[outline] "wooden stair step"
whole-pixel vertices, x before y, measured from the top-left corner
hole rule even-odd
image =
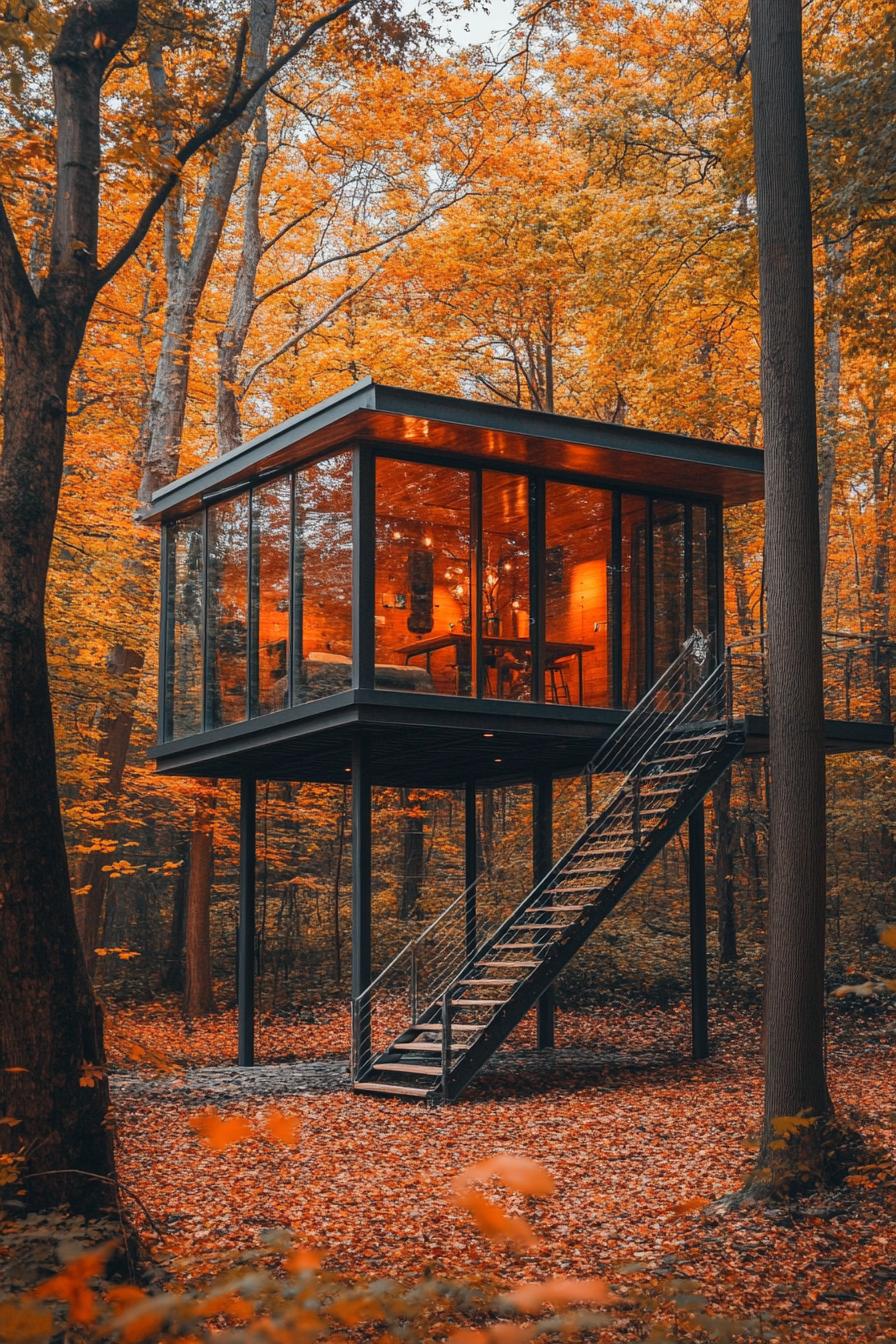
[[[569,922],[557,923],[541,923],[534,922],[530,923],[522,923],[514,925],[514,929],[533,931],[537,930],[554,931],[564,931],[570,927]]]
[[[431,1089],[398,1084],[373,1082],[363,1081],[365,1082],[354,1082],[353,1091],[364,1091],[387,1095],[425,1097],[429,1096]]]
[[[535,967],[541,964],[539,961],[532,959],[524,960],[504,960],[486,961],[481,963],[482,966],[489,966],[501,968],[518,967],[528,968]]]
[[[490,977],[486,978],[467,978],[455,982],[460,985],[496,985],[518,984],[518,978],[509,978]]]
[[[588,908],[586,904],[564,905],[559,905],[553,904],[548,906],[535,907],[536,909],[548,912],[580,912]],[[549,889],[553,892],[553,888]]]
[[[494,950],[526,950],[534,948],[541,945],[533,941],[525,941],[523,942],[512,942],[497,944],[494,945]]]
[[[503,1006],[509,999],[456,999],[452,1001],[456,1009],[478,1006]]]
[[[409,1063],[375,1062],[372,1067],[376,1070],[381,1071],[438,1076],[442,1073],[441,1066]]]
[[[433,1023],[417,1023],[408,1028],[409,1031],[442,1033],[443,1029],[443,1025],[440,1021]],[[486,1024],[481,1023],[475,1024],[451,1022],[452,1031],[459,1031],[474,1032],[483,1030]]]
[[[406,1043],[396,1042],[389,1049],[396,1051],[441,1053],[442,1049],[442,1042],[408,1042]],[[457,1051],[462,1050],[466,1048],[466,1043],[451,1044],[451,1051]]]

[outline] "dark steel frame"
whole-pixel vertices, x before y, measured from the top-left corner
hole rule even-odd
[[[339,445],[300,465],[269,473],[219,493],[203,503],[202,734],[210,746],[236,724],[208,728],[208,509],[244,491],[248,496],[248,518],[246,719],[239,722],[263,725],[271,720],[270,714],[250,718],[254,624],[253,578],[258,565],[252,543],[255,525],[254,489],[285,475],[290,478],[290,631],[288,665],[289,708],[296,709],[295,690],[296,669],[295,474],[341,453],[352,452],[352,691],[375,692],[375,548],[376,464],[381,458],[466,472],[470,478],[471,664],[471,695],[462,697],[438,696],[439,701],[461,700],[486,706],[495,702],[484,696],[483,630],[481,616],[483,567],[482,520],[482,471],[494,471],[527,478],[529,486],[530,618],[533,624],[531,703],[544,704],[545,630],[545,549],[547,484],[574,484],[611,493],[611,554],[608,569],[611,637],[610,706],[573,706],[570,711],[622,707],[622,611],[621,498],[623,494],[646,499],[645,672],[649,681],[654,673],[653,552],[653,499],[663,498],[681,504],[685,515],[685,624],[689,632],[693,610],[692,506],[699,505],[707,510],[707,602],[715,630],[721,630],[720,575],[723,562],[721,547],[721,502],[717,497],[652,490],[640,485],[629,486],[576,472],[500,463],[494,459],[434,452],[407,446],[360,440]],[[172,741],[164,734],[172,718],[166,698],[171,596],[170,577],[166,568],[161,619],[159,744]],[[333,695],[304,703],[327,709]],[[164,525],[163,556],[169,552],[168,530],[177,520]]]

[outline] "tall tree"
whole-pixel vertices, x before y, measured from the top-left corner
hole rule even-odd
[[[826,857],[825,769],[820,560],[815,389],[812,224],[802,60],[801,0],[751,0],[751,64],[760,284],[761,392],[766,460],[766,557],[771,777],[768,928],[765,997],[765,1098],[761,1147],[753,1188],[808,1185],[829,1171],[834,1129],[824,1058]]]
[[[30,280],[5,201],[0,200],[0,334],[4,352],[3,451],[0,466],[0,834],[0,1107],[21,1124],[0,1127],[0,1148],[29,1155],[25,1186],[34,1204],[66,1200],[85,1212],[107,1202],[114,1157],[105,1118],[109,1097],[103,1073],[102,1028],[77,934],[61,820],[45,633],[46,582],[63,469],[70,383],[97,296],[137,251],[191,159],[237,122],[263,87],[320,32],[354,8],[360,0],[347,0],[318,14],[253,81],[245,77],[246,27],[240,28],[232,70],[212,109],[165,161],[154,188],[129,235],[104,264],[98,258],[104,154],[101,130],[104,86],[111,66],[138,27],[139,0],[78,0],[67,8],[50,56],[55,138],[55,201],[48,268],[39,287]]]

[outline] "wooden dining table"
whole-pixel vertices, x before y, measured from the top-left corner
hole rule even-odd
[[[468,632],[449,632],[431,635],[395,649],[407,665],[412,659],[424,657],[427,672],[431,673],[432,654],[452,647],[456,653],[457,694],[464,693],[461,686],[462,673],[471,667],[472,636]],[[584,704],[584,655],[594,649],[595,645],[570,641],[549,641],[545,642],[545,670],[565,658],[574,657],[577,663],[578,703]],[[517,662],[531,664],[531,639],[519,637],[482,634],[481,645],[486,658],[492,657],[496,666],[498,657],[502,653],[513,657]],[[497,689],[499,699],[501,689],[499,677]]]

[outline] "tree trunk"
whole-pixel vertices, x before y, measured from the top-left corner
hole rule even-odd
[[[210,927],[210,901],[213,870],[213,840],[216,794],[211,792],[198,798],[190,841],[189,873],[187,882],[184,991],[184,1013],[189,1017],[207,1014],[214,1009],[211,968]]]
[[[769,673],[770,800],[769,900],[764,1033],[765,1100],[760,1154],[752,1182],[754,1189],[808,1186],[828,1171],[832,1112],[824,1060],[826,839],[820,561],[814,371],[812,231],[802,66],[800,0],[751,0],[751,64],[760,278],[761,388],[766,464],[765,552]]]
[[[819,407],[819,512],[820,534],[820,573],[823,588],[827,561],[832,507],[837,465],[837,452],[840,435],[841,369],[842,365],[841,306],[846,273],[852,248],[852,233],[842,240],[824,239],[824,285],[826,305],[821,397]]]
[[[402,811],[402,834],[401,857],[402,865],[398,914],[401,919],[408,919],[415,915],[420,898],[424,868],[424,818],[420,804],[412,801],[411,790],[403,789],[399,792]]]
[[[161,348],[148,409],[141,431],[139,450],[143,474],[139,494],[143,502],[177,474],[187,400],[193,336],[198,309],[221,238],[242,157],[244,137],[253,122],[262,94],[251,101],[237,122],[224,134],[209,172],[189,252],[184,252],[185,223],[182,194],[173,193],[164,212],[165,258],[168,292]],[[246,80],[250,83],[264,70],[277,0],[252,0],[249,15],[249,47],[246,65]],[[169,92],[160,48],[152,47],[148,64],[151,82],[158,106],[163,109]],[[175,139],[162,111],[159,117],[159,131],[163,149],[172,154]]]
[[[713,793],[713,809],[716,821],[715,879],[717,910],[717,939],[720,964],[725,965],[733,964],[737,959],[737,925],[735,899],[734,862],[737,829],[732,816],[731,803],[732,781],[729,769],[715,787]]]
[[[259,206],[262,183],[269,156],[268,131],[266,107],[262,103],[257,115],[255,140],[249,158],[243,213],[243,235],[241,256],[235,279],[228,316],[218,339],[219,363],[216,387],[216,419],[219,453],[223,454],[238,447],[243,439],[239,395],[240,362],[256,307],[255,290],[258,268],[263,252],[263,241],[259,221]]]
[[[185,844],[181,849],[181,863],[175,883],[172,901],[172,916],[164,969],[160,981],[160,988],[173,992],[182,992],[184,988],[184,968],[186,917],[186,902],[189,850]]]

